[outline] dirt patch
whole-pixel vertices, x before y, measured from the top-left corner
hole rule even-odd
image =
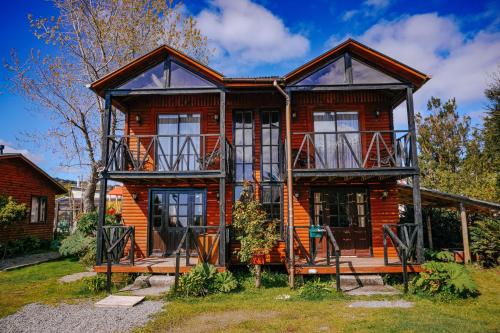
[[[272,311],[266,312],[230,311],[228,312],[223,312],[205,313],[190,319],[182,325],[171,330],[168,332],[195,332],[199,333],[218,332],[222,331],[232,326],[234,326],[247,321],[259,321],[276,317],[280,313]]]

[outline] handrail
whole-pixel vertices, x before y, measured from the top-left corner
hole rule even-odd
[[[378,131],[348,131],[326,132],[293,132],[294,137],[303,137],[299,145],[294,147],[294,153],[292,157],[292,165],[295,170],[328,170],[388,168],[406,168],[414,166],[411,159],[411,133],[407,130],[380,130]]]
[[[190,250],[189,236],[191,236],[194,244],[194,248],[198,256],[201,260],[201,262],[205,263],[210,261],[215,244],[218,242],[220,243],[221,234],[224,228],[220,226],[187,226],[179,243],[174,253],[175,257],[175,277],[174,290],[177,290],[180,274],[180,266],[181,254],[183,246],[185,246],[185,254],[186,266],[189,266]],[[195,237],[196,236],[193,231],[197,229],[203,229],[207,230],[212,229],[218,229],[216,233],[214,233],[215,237],[208,250],[202,252]],[[221,245],[218,246],[225,246],[225,244]]]
[[[105,165],[105,170],[113,172],[194,172],[219,171],[225,170],[222,164],[221,134],[213,133],[203,134],[155,135],[111,135],[107,137],[108,147],[108,154]],[[226,149],[226,167],[229,160],[230,149]],[[225,144],[230,144],[226,139]]]
[[[102,226],[103,230],[102,235],[107,264],[107,275],[106,288],[109,293],[111,290],[111,277],[113,260],[119,262],[119,261],[127,243],[130,238],[131,243],[129,253],[129,261],[131,265],[135,264],[135,226],[113,225]],[[116,241],[112,242],[112,240],[106,231],[106,229],[110,230],[117,229],[126,229],[125,231]]]
[[[335,255],[336,261],[336,288],[337,292],[341,292],[340,279],[340,249],[331,229],[328,225],[325,227],[329,239],[334,248]],[[330,257],[328,252],[327,257],[328,262],[329,264],[329,259]]]
[[[389,237],[401,262],[403,269],[403,277],[404,291],[408,292],[408,281],[407,268],[408,262],[413,255],[416,245],[416,241],[418,226],[416,223],[408,223],[404,224],[384,224],[383,227],[384,265],[389,265],[388,258],[388,250],[387,237]],[[396,228],[400,230],[404,239],[403,241],[391,228]],[[410,232],[409,228],[413,228],[414,229]]]

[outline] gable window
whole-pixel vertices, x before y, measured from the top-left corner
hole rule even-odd
[[[251,110],[239,110],[234,112],[234,120],[233,127],[234,133],[235,161],[235,200],[239,199],[245,181],[249,182],[253,182],[253,115]]]
[[[30,222],[33,223],[42,223],[46,222],[47,218],[47,197],[45,196],[32,196],[31,199],[31,205]]]
[[[350,53],[344,53],[342,56],[328,63],[314,72],[300,79],[294,85],[298,86],[333,85],[358,84],[385,84],[400,83],[401,81],[371,66],[370,66],[359,60],[351,57]]]
[[[206,88],[215,87],[215,84],[192,71],[186,67],[170,59],[169,60],[163,61],[151,67],[117,87],[117,89],[127,89],[131,90],[152,89],[179,88]]]

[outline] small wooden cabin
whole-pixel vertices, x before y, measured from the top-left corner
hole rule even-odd
[[[20,239],[30,236],[43,240],[52,240],[54,231],[54,223],[55,195],[66,193],[66,189],[35,164],[21,154],[3,153],[3,147],[0,147],[0,195],[10,196],[19,203],[25,203],[29,211],[28,216],[26,220],[15,223],[0,233],[0,241]]]
[[[234,250],[238,248],[231,231],[232,205],[239,197],[244,182],[250,182],[256,196],[262,203],[270,218],[279,221],[276,230],[281,240],[267,259],[268,264],[285,265],[292,274],[333,273],[337,270],[360,272],[384,272],[401,271],[401,249],[405,249],[407,258],[413,258],[414,268],[422,261],[422,233],[413,105],[412,95],[428,80],[428,76],[356,41],[350,39],[284,76],[245,78],[228,77],[167,46],[162,46],[93,83],[91,89],[105,99],[107,128],[113,120],[111,110],[116,109],[125,116],[124,132],[109,136],[103,152],[106,163],[101,175],[103,184],[110,180],[123,182],[122,218],[133,239],[132,244],[135,263],[112,266],[115,271],[173,272],[175,266],[174,254],[182,253],[181,272],[198,260],[210,260],[222,269],[235,262]],[[410,177],[414,185],[415,225],[400,227],[399,221],[397,180]],[[109,226],[100,229],[97,271],[106,269],[101,265],[107,248],[112,244]],[[395,128],[393,110],[405,101],[409,123],[401,128]],[[340,253],[340,269],[333,257]],[[105,205],[105,196],[101,195],[101,213]]]

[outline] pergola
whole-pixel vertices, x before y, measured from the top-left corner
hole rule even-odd
[[[500,214],[500,204],[471,198],[466,196],[458,195],[421,187],[421,203],[422,207],[433,208],[442,208],[455,209],[460,212],[461,221],[462,237],[464,249],[464,261],[468,264],[471,260],[468,232],[467,214],[470,212],[477,212],[486,215],[495,216]],[[412,185],[398,184],[399,195],[401,204],[413,205],[413,197],[412,193],[413,189]],[[429,247],[433,249],[432,238],[432,231],[430,213],[427,216],[427,230],[429,242]]]

